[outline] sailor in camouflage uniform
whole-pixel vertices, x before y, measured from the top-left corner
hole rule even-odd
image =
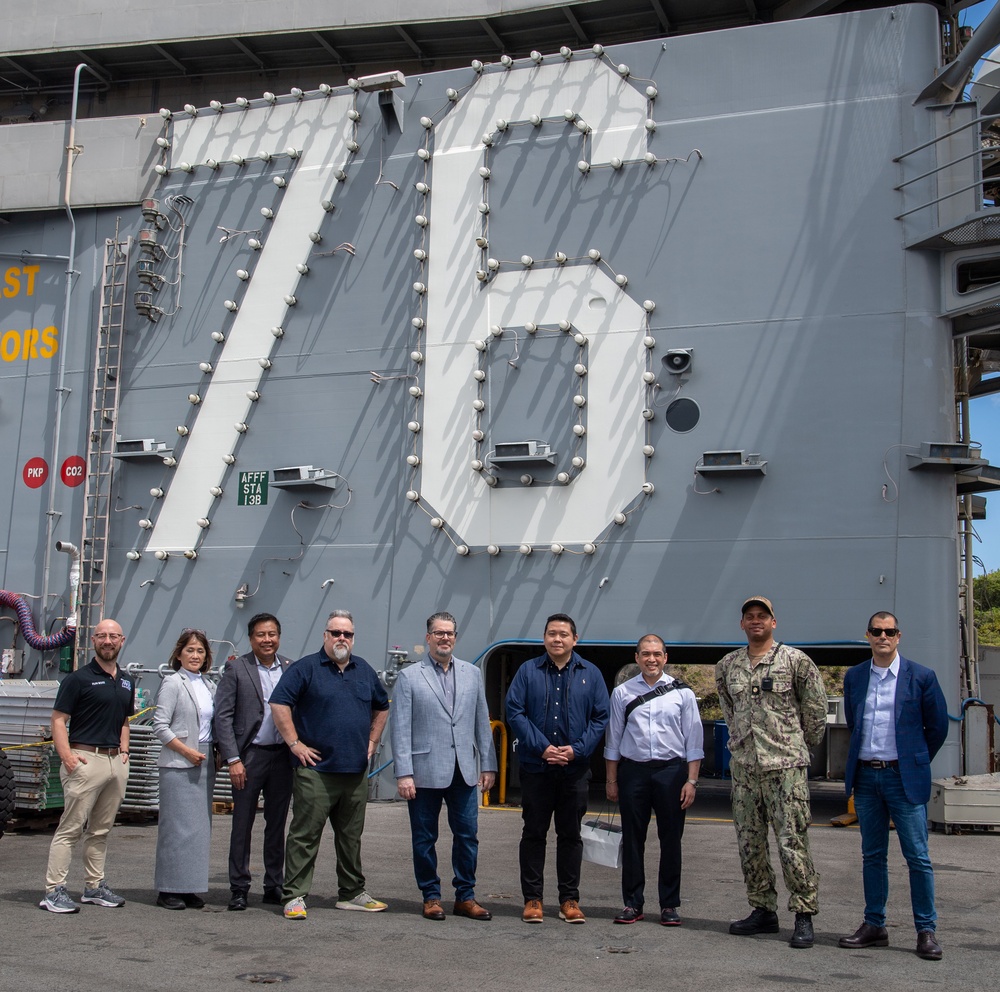
[[[716,681],[721,707],[730,732],[733,816],[751,915],[730,925],[730,934],[745,935],[779,932],[775,878],[768,851],[768,826],[774,829],[785,886],[789,893],[788,907],[797,917],[790,947],[811,948],[814,940],[812,917],[818,910],[818,877],[810,855],[807,832],[810,815],[808,784],[809,748],[819,745],[825,733],[827,699],[820,673],[810,657],[773,639],[776,622],[771,601],[758,595],[743,602],[741,625],[749,645],[727,655],[716,665]]]

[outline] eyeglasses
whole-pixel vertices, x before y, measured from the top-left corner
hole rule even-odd
[[[109,641],[117,641],[123,639],[123,635],[112,633],[110,634],[94,634],[93,639],[98,642]]]
[[[349,639],[354,637],[354,631],[343,630],[339,629],[326,629],[325,633],[335,638],[342,638]]]
[[[457,636],[457,631],[453,630],[449,631],[445,630],[434,630],[429,632],[430,635],[436,639],[441,640],[449,638],[453,638]]]
[[[181,636],[190,635],[200,635],[203,637],[207,638],[205,631],[197,628],[189,628],[184,628],[181,632]]]
[[[868,627],[868,633],[874,637],[878,637],[884,634],[887,637],[892,638],[898,635],[900,632],[899,628],[882,628]]]

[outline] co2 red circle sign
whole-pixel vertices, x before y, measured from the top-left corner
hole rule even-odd
[[[49,473],[49,468],[47,463],[43,457],[33,457],[26,462],[23,468],[22,475],[24,483],[31,488],[40,488],[47,481]]]
[[[86,466],[85,460],[80,456],[70,456],[63,462],[60,472],[62,482],[69,487],[76,487],[82,484],[85,478]]]

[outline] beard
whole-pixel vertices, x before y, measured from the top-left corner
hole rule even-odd
[[[116,661],[121,648],[121,643],[104,641],[95,646],[95,652],[98,658],[107,663]]]
[[[333,659],[338,662],[342,662],[347,661],[350,657],[351,651],[349,646],[337,642],[332,649]]]

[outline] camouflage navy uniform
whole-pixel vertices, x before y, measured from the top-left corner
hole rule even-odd
[[[818,913],[818,876],[810,855],[807,832],[810,813],[807,773],[810,749],[823,741],[828,701],[819,671],[810,658],[800,650],[779,644],[753,669],[745,647],[727,654],[716,666],[716,681],[720,702],[730,733],[733,817],[740,851],[741,865],[751,906],[773,912],[778,908],[774,874],[768,855],[768,824],[774,828],[785,886],[789,892],[788,909],[796,913]],[[771,679],[770,690],[761,685],[765,679]]]

